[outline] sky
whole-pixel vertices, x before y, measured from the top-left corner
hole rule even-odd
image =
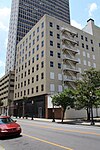
[[[69,0],[70,8],[70,13],[71,25],[72,25],[80,29],[82,29],[86,24],[88,19],[92,18],[93,20],[94,18],[95,25],[99,26],[100,28],[100,5],[99,0]],[[0,0],[0,79],[5,73],[5,65],[6,59],[7,43],[8,33],[10,17],[11,5],[11,0]]]

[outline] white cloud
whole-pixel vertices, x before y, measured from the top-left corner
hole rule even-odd
[[[92,14],[96,9],[97,11],[97,4],[95,3],[91,3],[89,6],[89,16],[92,16]]]
[[[5,8],[0,8],[0,30],[7,31],[8,31],[9,22],[10,12],[10,8],[4,7]]]
[[[71,20],[71,25],[77,28],[82,29],[82,25],[74,20]]]

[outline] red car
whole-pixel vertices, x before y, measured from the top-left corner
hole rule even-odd
[[[12,117],[6,116],[0,116],[0,137],[4,137],[14,135],[18,136],[18,134],[19,136],[21,132],[21,128],[20,125],[15,122],[15,121],[10,118]]]

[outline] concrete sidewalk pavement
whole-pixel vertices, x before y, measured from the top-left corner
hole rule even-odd
[[[91,127],[91,121],[84,120],[80,119],[65,119],[67,120],[63,120],[63,124],[67,124],[78,125],[86,125]],[[38,121],[47,122],[51,122],[51,123],[55,121],[55,123],[62,123],[61,120],[62,119],[53,119],[55,120],[51,119],[39,118],[33,118],[33,122],[34,121]],[[96,118],[98,119],[94,119],[94,125],[92,125],[93,126],[97,126],[100,127],[100,118]],[[24,117],[24,119],[28,120],[32,120],[29,116],[27,119],[25,118],[27,117]],[[16,118],[16,119],[20,119],[23,120],[23,118]]]

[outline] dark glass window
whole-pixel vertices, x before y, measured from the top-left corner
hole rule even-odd
[[[58,63],[58,68],[61,69],[61,63]]]
[[[53,67],[54,65],[54,64],[51,60],[50,62],[50,67]]]
[[[49,22],[49,26],[52,27],[53,27],[53,23],[51,22]]]
[[[61,29],[60,28],[59,24],[58,26],[57,24],[57,30]]]
[[[50,32],[50,36],[53,36],[53,32],[51,30]]]
[[[53,51],[50,51],[50,56],[53,56]]]
[[[53,46],[53,41],[50,41],[50,46]]]

